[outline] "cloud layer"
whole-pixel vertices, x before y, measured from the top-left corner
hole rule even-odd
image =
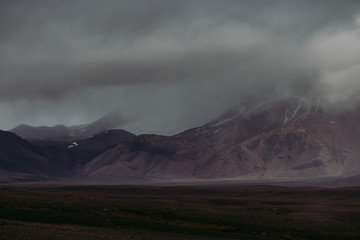
[[[359,80],[360,50],[360,1],[297,1],[293,0],[265,1],[213,1],[209,0],[181,1],[155,0],[94,1],[90,0],[64,1],[16,1],[2,0],[0,4],[0,48],[2,53],[0,57],[0,128],[10,128],[20,123],[53,125],[58,123],[77,124],[91,121],[117,107],[125,116],[138,118],[160,133],[171,134],[182,129],[200,124],[223,111],[235,102],[248,97],[279,95],[285,93],[319,96],[334,104],[347,104],[349,100],[356,101],[360,88]]]

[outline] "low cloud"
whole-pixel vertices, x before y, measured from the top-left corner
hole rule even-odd
[[[164,129],[161,133],[168,134],[203,123],[225,110],[236,102],[249,98],[258,99],[286,94],[306,95],[325,99],[327,103],[344,105],[358,101],[356,96],[360,91],[359,77],[360,51],[360,3],[356,1],[275,1],[191,1],[85,1],[72,1],[14,1],[0,1],[0,46],[2,53],[0,57],[0,109],[1,113],[0,128],[10,128],[19,123],[54,125],[58,123],[75,124],[89,122],[114,109],[118,109],[126,116],[136,116],[139,120],[151,122],[150,127],[160,122]]]

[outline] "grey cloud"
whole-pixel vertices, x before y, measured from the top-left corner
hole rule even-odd
[[[339,1],[262,0],[244,1],[187,0],[183,1],[153,0],[96,1],[90,0],[66,1],[4,1],[0,2],[0,107],[1,115],[13,115],[0,120],[0,126],[9,126],[19,121],[10,121],[16,118],[23,122],[44,124],[87,122],[117,107],[126,115],[136,115],[140,118],[153,118],[177,125],[177,130],[200,123],[224,110],[235,102],[249,97],[294,94],[322,95],[330,102],[339,101],[349,95],[356,95],[358,85],[354,68],[359,65],[360,51],[357,44],[360,37],[359,28],[360,2],[355,0]],[[24,109],[30,109],[36,116],[29,117]],[[58,114],[52,114],[53,108],[57,108]],[[179,119],[178,110],[185,115]]]

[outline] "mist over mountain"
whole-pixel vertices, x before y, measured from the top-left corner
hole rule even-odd
[[[60,177],[66,177],[73,176],[76,168],[86,163],[98,155],[111,147],[135,137],[131,133],[121,130],[112,130],[103,132],[86,139],[79,139],[75,141],[67,142],[59,142],[35,140],[29,141],[23,139],[10,132],[0,131],[0,183],[16,182],[39,181],[43,180],[56,179]]]
[[[343,176],[360,173],[359,153],[358,149],[360,128],[359,121],[359,106],[355,109],[339,111],[329,111],[322,108],[320,104],[313,105],[300,98],[292,98],[280,100],[270,100],[256,105],[252,104],[245,108],[235,108],[224,115],[200,127],[191,129],[170,137],[155,135],[143,135],[121,144],[107,151],[85,165],[82,174],[98,178],[115,178],[131,172],[143,176],[170,179],[222,179],[226,178],[249,179],[265,179],[292,178],[303,179],[316,177]]]
[[[200,181],[238,181],[242,182],[259,180],[291,182],[295,180],[315,184],[346,186],[356,184],[360,171],[359,135],[360,131],[360,104],[356,108],[338,109],[324,109],[319,101],[314,104],[301,96],[281,99],[269,99],[259,104],[251,101],[236,106],[217,118],[196,128],[192,128],[172,136],[145,134],[137,136],[122,130],[109,130],[85,139],[57,142],[46,140],[35,140],[25,141],[12,133],[2,132],[0,162],[3,181],[29,181],[50,180],[60,182],[76,181],[98,183],[124,184],[137,182],[154,184],[164,182],[170,183]]]
[[[84,124],[77,126],[70,126],[58,125],[51,127],[47,126],[43,126],[35,127],[27,125],[22,124],[9,131],[25,139],[36,140],[63,141],[65,142],[77,139],[86,138],[92,137],[94,135],[108,130],[115,129],[119,128],[127,122],[123,119],[118,111],[112,111],[99,119],[93,122],[88,124]]]
[[[0,0],[0,239],[185,239],[360,239],[360,0],[60,0]]]
[[[119,182],[140,179],[147,181],[185,179],[307,179],[324,177],[357,179],[360,167],[358,150],[360,91],[360,2],[353,0],[338,1],[280,0],[231,1],[201,0],[190,1],[144,0],[105,1],[85,0],[69,1],[42,0],[28,1],[0,1],[0,4],[0,117],[0,129],[10,129],[19,136],[3,131],[0,146],[0,169],[5,176],[21,176],[35,179],[69,177]]]
[[[12,129],[21,124],[36,126],[52,126],[59,125],[74,126],[95,121],[116,108],[125,119],[135,119],[139,124],[129,126],[129,130],[171,135],[211,120],[234,105],[249,100],[261,102],[268,98],[281,98],[292,95],[313,99],[321,98],[324,107],[341,108],[354,107],[359,101],[360,23],[360,2],[353,0],[337,1],[283,0],[272,2],[263,0],[249,1],[184,1],[178,2],[161,0],[117,1],[107,0],[101,3],[97,1],[44,1],[38,0],[31,3],[27,1],[2,1],[0,30],[2,37],[0,44],[2,51],[0,58],[0,129]]]

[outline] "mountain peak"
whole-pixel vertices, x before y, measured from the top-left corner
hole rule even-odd
[[[86,138],[107,130],[118,128],[122,126],[125,122],[118,111],[113,111],[97,120],[91,123],[78,126],[72,126],[58,125],[50,127],[48,126],[41,126],[35,127],[23,124],[20,125],[10,130],[12,132],[25,139],[51,140],[54,141],[69,141],[80,138]]]

